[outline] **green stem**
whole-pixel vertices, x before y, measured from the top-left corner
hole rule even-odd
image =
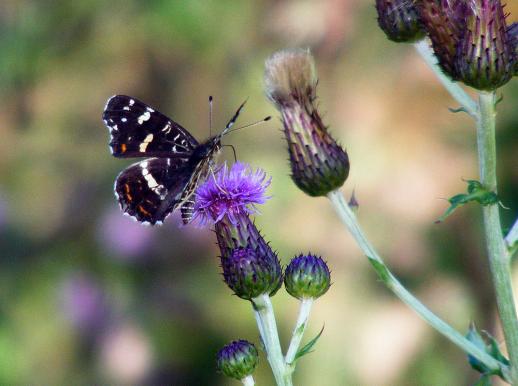
[[[297,321],[295,327],[293,331],[292,336],[290,343],[285,359],[286,366],[291,367],[291,371],[293,371],[295,366],[294,361],[307,325],[312,306],[314,299],[312,298],[305,298],[301,300]]]
[[[278,386],[292,386],[291,377],[286,377],[287,370],[285,365],[280,343],[273,307],[271,300],[268,294],[264,294],[253,299],[254,310],[256,314],[256,318],[263,343],[265,347],[267,358]]]
[[[375,268],[379,276],[390,290],[427,322],[440,333],[467,353],[476,358],[492,370],[501,370],[506,378],[509,370],[506,366],[469,341],[461,334],[433,313],[407,290],[390,271],[364,234],[353,212],[349,207],[342,194],[338,191],[332,191],[328,196],[340,218],[351,234],[356,241],[358,245],[369,259]]]
[[[244,386],[254,386],[255,384],[255,383],[254,379],[252,375],[249,375],[241,380]]]
[[[477,117],[477,104],[464,90],[459,84],[454,82],[446,75],[444,73],[438,64],[435,56],[428,40],[424,39],[414,44],[415,48],[435,74],[443,85],[451,95],[462,107],[468,114],[475,118]]]
[[[506,245],[501,227],[498,204],[483,206],[483,213],[485,233],[490,265],[497,299],[498,308],[511,364],[511,381],[513,385],[518,385],[518,323],[513,292],[511,276],[510,255]],[[479,116],[477,120],[477,139],[479,163],[479,171],[481,182],[486,189],[497,193],[495,119],[496,114],[495,103],[495,93],[479,92]]]

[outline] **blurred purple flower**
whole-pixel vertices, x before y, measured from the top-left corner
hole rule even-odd
[[[83,273],[76,273],[67,278],[63,286],[63,306],[65,315],[70,322],[80,331],[86,333],[90,333],[100,329],[106,320],[108,315],[108,309],[104,293],[94,279]]]
[[[147,251],[152,244],[153,238],[153,230],[149,227],[144,226],[134,221],[126,216],[121,216],[119,210],[110,210],[103,219],[99,228],[99,238],[102,245],[112,253],[126,260],[133,260]]]
[[[225,163],[215,176],[211,176],[206,182],[197,189],[195,199],[195,210],[193,219],[203,226],[221,221],[225,216],[233,224],[237,224],[237,216],[244,214],[249,215],[257,212],[255,205],[265,203],[269,197],[265,197],[265,192],[272,179],[267,179],[266,173],[261,169],[253,171],[250,166],[240,162],[235,162],[230,169]]]

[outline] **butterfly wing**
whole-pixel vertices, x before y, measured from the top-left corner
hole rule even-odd
[[[119,174],[115,182],[115,194],[123,211],[141,222],[160,223],[172,212],[181,201],[185,188],[191,177],[193,171],[186,160],[181,158],[150,158],[131,165]]]
[[[112,153],[115,157],[127,158],[132,157],[166,157],[171,158],[180,157],[188,157],[199,144],[191,134],[179,124],[135,98],[123,95],[115,95],[107,101],[103,115],[103,121],[109,129],[111,137],[110,146]]]

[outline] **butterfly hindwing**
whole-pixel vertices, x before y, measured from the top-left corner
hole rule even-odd
[[[115,182],[115,192],[122,210],[139,221],[153,224],[162,222],[176,207],[180,202],[187,183],[192,175],[192,171],[185,159],[179,158],[150,158],[131,165],[120,173]]]
[[[163,114],[135,98],[123,95],[115,95],[108,100],[103,113],[103,120],[110,130],[111,140],[109,145],[114,156],[123,158],[134,157],[188,157],[195,148],[199,145],[197,141],[186,129]]]

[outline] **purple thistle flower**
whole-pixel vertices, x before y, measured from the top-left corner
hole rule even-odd
[[[247,215],[257,213],[256,204],[264,204],[269,197],[265,196],[265,192],[272,179],[267,179],[266,173],[262,169],[252,170],[250,166],[240,162],[235,162],[229,170],[226,162],[216,175],[211,177],[202,185],[196,190],[194,214],[193,220],[198,220],[199,223],[204,226],[208,224],[221,222],[225,216],[233,224],[238,223],[237,216],[244,214]]]
[[[218,244],[221,254],[221,265],[224,271],[225,281],[229,287],[235,291],[235,284],[241,281],[247,282],[250,274],[255,274],[255,267],[267,273],[268,278],[261,278],[268,282],[265,292],[272,295],[282,286],[282,269],[276,254],[272,250],[248,215],[257,213],[256,205],[264,203],[269,197],[265,197],[265,192],[271,181],[263,170],[259,169],[253,171],[251,167],[245,164],[237,162],[229,169],[225,164],[217,173],[198,188],[195,197],[195,209],[193,218],[203,225],[214,224]],[[253,263],[246,269],[242,269],[243,260],[234,253],[242,248],[248,251],[247,255]]]

